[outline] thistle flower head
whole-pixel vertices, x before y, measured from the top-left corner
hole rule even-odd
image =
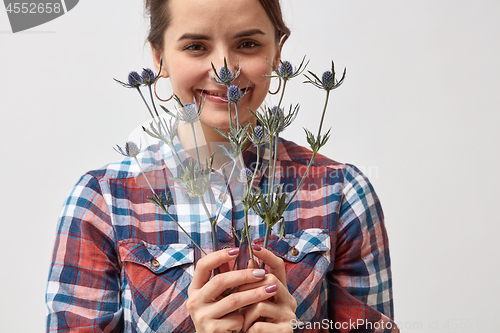
[[[268,142],[269,142],[269,135],[264,127],[260,125],[259,125],[254,128],[253,129],[253,135],[250,136],[250,141],[256,146],[262,145]]]
[[[299,75],[304,71],[308,64],[308,62],[307,61],[304,65],[305,60],[305,56],[300,64],[298,68],[294,68],[290,61],[281,61],[280,59],[280,64],[276,67],[270,64],[270,65],[272,69],[275,74],[273,75],[266,75],[266,77],[271,77],[269,78],[278,77],[286,81],[295,77]]]
[[[294,72],[292,64],[288,61],[284,61],[280,64],[278,72],[281,77],[285,77],[287,78],[292,76]]]
[[[310,83],[319,88],[324,90],[329,91],[333,90],[339,87],[343,82],[345,78],[346,70],[345,68],[341,80],[336,80],[335,75],[334,64],[332,60],[332,65],[331,69],[324,72],[321,79],[314,73],[308,70],[310,76],[306,75],[307,81],[304,81],[304,83]]]
[[[129,86],[136,88],[140,86],[143,82],[141,76],[135,71],[133,71],[129,73],[128,78],[128,82]]]
[[[334,81],[333,74],[331,71],[325,71],[322,76],[322,82],[325,87],[329,87],[333,86]]]
[[[175,96],[175,98],[180,105],[179,116],[180,120],[184,121],[191,124],[199,120],[199,117],[201,113],[203,107],[203,103],[197,103],[195,98],[193,98],[193,103],[188,103],[184,104],[179,100],[177,96]]]
[[[123,149],[118,145],[114,148],[115,150],[116,151],[124,156],[134,158],[140,153],[140,148],[134,142],[130,141],[125,143],[124,149]]]
[[[143,84],[150,86],[156,82],[157,77],[153,71],[153,70],[152,70],[148,68],[143,70],[141,74]]]
[[[219,77],[221,81],[227,82],[231,82],[233,78],[233,75],[230,69],[226,67],[221,67],[219,71]]]
[[[238,78],[241,72],[241,68],[238,64],[238,66],[237,70],[233,73],[229,68],[227,64],[226,58],[224,58],[224,66],[221,67],[219,71],[218,72],[212,62],[213,76],[209,71],[209,74],[212,80],[218,84],[228,87]]]
[[[252,180],[253,175],[253,171],[248,168],[245,168],[241,170],[239,175],[238,177],[238,181],[247,184]]]
[[[242,95],[241,91],[239,87],[240,86],[230,85],[227,92],[227,98],[229,102],[236,103],[241,99]]]

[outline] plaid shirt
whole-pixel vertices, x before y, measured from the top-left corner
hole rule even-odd
[[[161,143],[149,147],[138,155],[144,174],[133,159],[127,158],[84,175],[73,189],[62,210],[48,282],[46,300],[49,311],[47,322],[47,332],[194,332],[194,326],[186,308],[187,290],[193,275],[195,264],[202,254],[170,218],[175,218],[198,244],[208,253],[213,249],[210,223],[198,199],[192,199],[169,178],[179,175],[179,167],[169,147]],[[279,241],[280,222],[275,226],[269,241],[269,249],[285,261],[288,289],[297,301],[295,332],[326,332],[330,331],[383,332],[397,331],[393,322],[392,286],[388,242],[379,200],[367,178],[355,166],[339,163],[318,155],[301,189],[284,215],[286,237]],[[213,171],[211,178],[212,185],[204,197],[212,214],[220,210],[217,234],[219,249],[240,245],[230,229],[241,230],[244,222],[244,212],[237,184],[230,181],[230,192],[223,202],[225,182],[223,172]],[[311,156],[311,151],[280,138],[276,176],[286,192],[292,192],[298,184]],[[175,200],[169,209],[170,217],[147,200],[152,195],[143,174],[159,194],[167,190]],[[260,218],[249,211],[250,235],[253,243],[262,245],[266,229]],[[268,149],[261,148],[261,171],[254,183],[267,193]],[[252,167],[256,159],[256,148],[252,147],[242,155],[246,165]],[[241,268],[248,260],[247,242],[243,242],[237,263]],[[177,140],[176,148],[183,163],[190,159]]]

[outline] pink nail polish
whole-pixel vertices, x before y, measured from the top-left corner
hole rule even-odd
[[[254,251],[261,251],[262,249],[262,247],[258,245],[254,244],[253,243],[252,248]]]
[[[239,252],[239,248],[234,248],[230,249],[227,251],[228,255],[233,256],[237,255]]]
[[[261,278],[265,276],[265,270],[263,269],[256,269],[252,271],[253,276],[257,278]]]
[[[276,291],[277,289],[277,285],[275,284],[274,284],[267,286],[265,289],[266,293],[272,293]]]

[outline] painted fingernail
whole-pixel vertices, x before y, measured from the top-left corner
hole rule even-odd
[[[253,243],[252,248],[254,251],[261,251],[262,249],[262,247],[258,245],[254,244]]]
[[[252,271],[253,276],[257,278],[261,278],[265,276],[265,270],[263,269],[256,269]]]
[[[238,254],[239,252],[239,248],[234,248],[230,249],[227,251],[228,255],[233,256]]]
[[[277,285],[275,284],[274,284],[267,286],[265,289],[266,293],[272,293],[276,291],[277,289]]]

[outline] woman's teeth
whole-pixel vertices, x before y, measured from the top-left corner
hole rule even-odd
[[[225,97],[226,95],[227,94],[221,93],[217,93],[206,91],[204,91],[205,94],[219,97]]]

